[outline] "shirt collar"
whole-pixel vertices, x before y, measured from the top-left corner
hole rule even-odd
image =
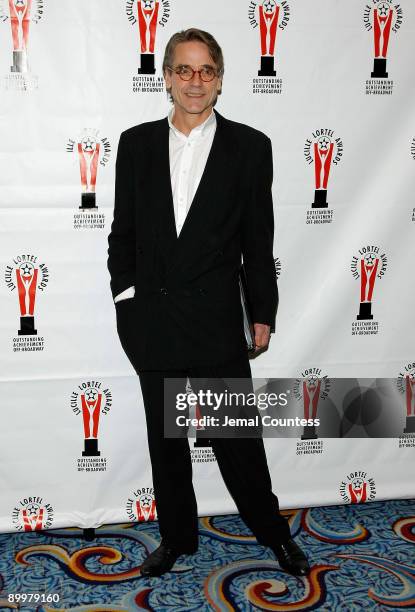
[[[215,113],[213,109],[207,119],[201,124],[191,130],[188,136],[184,134],[174,126],[172,122],[174,115],[175,108],[173,107],[168,114],[168,122],[171,129],[174,134],[178,137],[185,140],[198,138],[205,135],[210,131],[209,128],[215,128],[217,122]]]

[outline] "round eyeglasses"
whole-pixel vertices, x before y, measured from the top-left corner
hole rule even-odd
[[[180,65],[175,68],[171,67],[167,67],[171,72],[175,72],[182,80],[187,81],[192,80],[195,74],[198,73],[202,81],[206,82],[210,82],[218,75],[218,71],[214,68],[209,66],[205,66],[198,70],[194,70],[191,66],[185,65]]]

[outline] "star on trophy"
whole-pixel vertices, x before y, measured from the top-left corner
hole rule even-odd
[[[315,419],[317,414],[317,410],[321,386],[321,381],[316,375],[310,375],[303,382],[303,393],[304,415],[304,419]],[[313,439],[317,439],[318,437],[315,430],[315,425],[306,425],[303,429],[303,434],[301,437],[302,440]]]
[[[82,452],[82,456],[100,456],[100,452],[98,449],[98,432],[99,418],[102,399],[102,394],[95,389],[91,388],[81,395],[81,401],[84,430],[84,451]]]
[[[361,292],[359,313],[356,318],[359,320],[372,320],[373,316],[371,312],[373,291],[379,260],[373,253],[367,253],[361,261]]]
[[[276,76],[276,72],[274,68],[274,60],[276,33],[280,8],[276,3],[275,0],[263,0],[262,4],[259,7],[259,21],[260,29],[261,51],[261,67],[258,72],[258,76]]]
[[[100,143],[97,136],[97,130],[85,129],[77,145],[80,167],[80,172],[82,191],[80,210],[90,209],[96,209],[96,185],[98,165],[100,150]]]
[[[314,155],[315,177],[315,192],[314,201],[312,204],[312,208],[328,208],[327,197],[327,188],[333,153],[334,145],[328,136],[321,136],[314,144]]]
[[[18,335],[37,335],[37,331],[34,326],[34,312],[36,292],[36,286],[38,274],[38,270],[31,262],[23,262],[16,270],[16,274],[20,311],[20,328],[18,331]]]
[[[27,51],[30,21],[30,15],[32,0],[9,0],[10,17],[13,43],[13,64],[11,68],[11,73],[28,73]]]
[[[140,43],[140,67],[137,72],[140,74],[156,74],[154,59],[155,45],[155,40],[159,7],[159,0],[138,0],[138,4],[137,8],[138,16]]]
[[[406,376],[406,406],[407,410],[406,421],[406,426],[404,429],[404,433],[415,433],[415,374],[412,373]]]
[[[373,12],[374,50],[374,66],[371,75],[372,78],[388,78],[388,73],[386,72],[387,52],[392,23],[393,13],[393,9],[387,2],[379,3]]]

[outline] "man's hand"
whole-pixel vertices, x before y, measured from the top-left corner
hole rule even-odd
[[[255,341],[255,352],[256,352],[264,348],[268,345],[270,337],[270,326],[266,324],[254,323]]]

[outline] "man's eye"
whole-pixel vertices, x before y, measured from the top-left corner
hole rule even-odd
[[[178,69],[179,74],[183,75],[187,75],[191,72],[189,68],[185,66],[180,66]]]
[[[207,67],[202,69],[202,73],[207,76],[211,76],[215,74],[215,72],[213,68]]]

